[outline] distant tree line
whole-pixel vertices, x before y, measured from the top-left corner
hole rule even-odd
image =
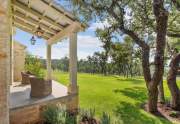
[[[101,52],[96,52],[91,56],[87,56],[87,58],[78,60],[78,72],[96,74],[113,75],[111,74],[122,75],[126,77],[133,76],[139,76],[143,74],[142,70],[141,61],[141,53],[139,48],[134,45],[129,37],[125,37],[123,42],[114,42],[101,39],[103,46],[102,46],[104,50]],[[52,69],[55,70],[59,70],[67,72],[69,68],[69,59],[68,57],[64,57],[60,59],[53,59],[52,62]],[[41,59],[44,68],[46,68],[46,61],[45,59]],[[106,35],[106,32],[101,32],[100,29],[97,35],[102,35]]]

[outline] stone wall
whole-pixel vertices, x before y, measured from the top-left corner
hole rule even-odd
[[[14,76],[14,81],[16,82],[21,81],[21,72],[24,71],[25,60],[26,52],[26,47],[23,45],[17,42],[14,42],[14,46],[13,53],[14,53],[13,57],[14,55],[13,60],[14,58],[13,62],[14,70],[13,68],[14,72],[13,74]]]
[[[10,124],[34,124],[39,123],[43,121],[42,115],[43,109],[45,106],[52,105],[50,106],[58,104],[65,105],[66,105],[66,106],[69,111],[71,107],[72,108],[74,109],[75,105],[76,107],[78,106],[74,104],[77,104],[78,94],[74,94],[72,95],[71,95],[57,99],[49,101],[44,102],[42,103],[38,103],[33,105],[18,107],[20,108],[15,108],[10,110]]]
[[[11,110],[10,115],[10,124],[31,124],[36,123],[40,121],[40,106],[38,105],[34,105],[36,106],[24,107],[23,109],[23,107],[19,109],[15,110]]]
[[[9,21],[10,21],[9,15],[8,11],[9,13],[10,1],[8,0],[0,0],[0,124],[9,124],[9,107],[8,103],[9,97],[9,88],[8,84],[10,83],[10,25]]]

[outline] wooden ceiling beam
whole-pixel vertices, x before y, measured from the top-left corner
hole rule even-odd
[[[74,23],[68,26],[68,27],[61,31],[56,34],[49,39],[47,40],[48,44],[52,44],[58,42],[59,39],[59,41],[69,36],[70,34],[70,33],[74,32],[78,32],[78,31],[82,30],[81,27],[81,25],[79,23],[75,22]]]
[[[74,22],[75,21],[67,17],[65,12],[63,11],[63,13],[61,13],[59,11],[57,11],[58,10],[52,7],[52,5],[51,4],[53,4],[53,3],[51,3],[52,1],[50,3],[44,2],[43,0],[39,0],[39,1],[36,0],[36,1],[33,1],[33,2],[39,2],[42,3],[42,5],[44,5],[44,6],[47,10],[50,10],[53,11],[58,14],[58,16],[63,20],[70,24]],[[51,3],[51,4],[50,4]]]
[[[61,31],[64,27],[61,25],[56,23],[55,24],[53,20],[45,16],[42,16],[44,15],[35,10],[31,8],[30,8],[26,5],[16,0],[12,0],[12,4],[16,7],[20,8],[21,9],[25,12],[33,15],[41,19],[42,19],[52,25],[59,28]]]
[[[33,34],[35,34],[36,30],[36,27],[30,24],[26,23],[22,20],[17,18],[13,18],[13,22],[18,23],[18,24],[24,26],[22,27],[26,27],[30,29],[34,32]],[[46,32],[45,32],[42,34],[50,38],[52,35]]]
[[[26,22],[31,23],[31,24],[36,26],[36,27],[40,25],[40,26],[42,29],[47,31],[52,34],[52,35],[57,33],[58,32],[54,30],[45,25],[46,24],[40,23],[37,21],[28,16],[26,16],[23,14],[17,11],[13,12],[13,14],[14,16],[19,18]]]

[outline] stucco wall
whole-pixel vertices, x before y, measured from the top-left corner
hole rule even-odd
[[[21,81],[21,72],[24,71],[25,60],[26,52],[26,47],[23,45],[17,42],[14,42],[14,46],[13,51],[14,49],[14,55],[13,60],[14,58],[13,62],[14,70],[14,81]]]

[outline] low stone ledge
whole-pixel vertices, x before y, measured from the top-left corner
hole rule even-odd
[[[31,104],[10,109],[10,124],[34,124],[38,122],[41,122],[42,120],[41,114],[44,107],[45,106],[53,104],[55,105],[56,104],[60,104],[64,105],[68,107],[69,105],[69,103],[73,103],[73,102],[78,96],[78,94],[70,94],[67,96],[62,97],[47,101],[38,103]]]

